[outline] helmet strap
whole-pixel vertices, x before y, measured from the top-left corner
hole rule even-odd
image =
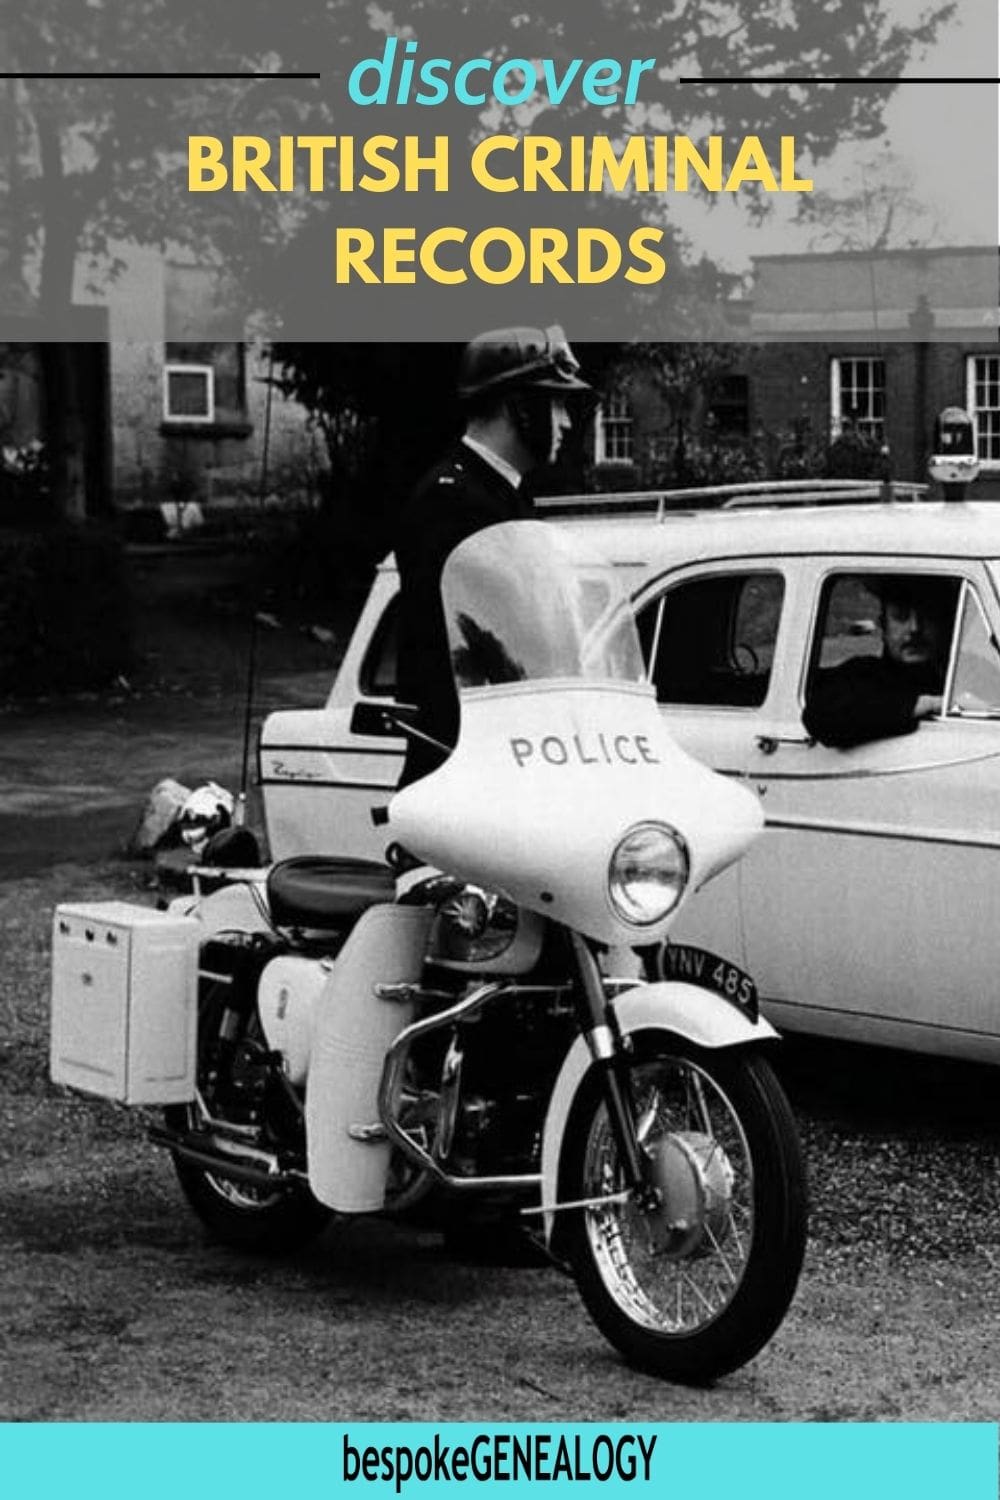
[[[553,403],[550,394],[541,390],[516,390],[508,396],[507,407],[511,421],[518,436],[530,459],[532,468],[538,468],[546,463],[551,451],[553,438],[552,425]]]

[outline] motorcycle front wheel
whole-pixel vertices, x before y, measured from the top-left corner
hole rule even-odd
[[[605,1101],[602,1074],[595,1067],[583,1082],[567,1123],[560,1181],[560,1200],[589,1206],[565,1211],[561,1242],[587,1309],[607,1339],[632,1365],[678,1383],[707,1384],[744,1364],[760,1350],[777,1329],[794,1295],[805,1249],[807,1212],[804,1169],[795,1124],[786,1098],[768,1062],[754,1051],[715,1052],[691,1047],[659,1032],[635,1035],[629,1065],[638,1139],[649,1162],[653,1192],[647,1202],[628,1192]]]

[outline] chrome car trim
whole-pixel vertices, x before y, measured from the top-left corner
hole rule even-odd
[[[947,706],[952,704],[954,695],[954,684],[964,628],[965,614],[968,599],[970,592],[986,625],[987,631],[991,633],[990,628],[974,590],[967,579],[963,579],[956,604],[953,622],[944,682],[941,698],[943,712],[947,712]]]
[[[764,1001],[765,1008],[796,1010],[816,1014],[836,1016],[847,1022],[860,1021],[870,1021],[890,1027],[903,1028],[949,1036],[960,1040],[972,1037],[996,1041],[997,1031],[988,1031],[982,1027],[965,1027],[925,1020],[918,1017],[857,1009],[848,1010],[841,1006],[828,1005],[784,999],[769,999]]]
[[[828,782],[870,779],[881,777],[895,777],[979,764],[1000,758],[1000,750],[993,750],[979,754],[893,767],[858,767],[841,771],[827,771],[805,769],[799,772],[773,772],[770,767],[753,769],[743,773],[749,780],[764,782],[779,781],[807,781]],[[982,720],[978,722],[997,722]]]
[[[261,786],[278,786],[304,788],[361,790],[382,792],[382,793],[395,791],[395,784],[362,780],[351,781],[342,779],[334,780],[317,777],[295,776],[272,776],[264,775],[258,778],[257,784]]]
[[[888,839],[908,842],[931,843],[988,849],[1000,849],[1000,833],[992,836],[970,831],[892,827],[888,825],[835,822],[818,819],[784,817],[778,815],[766,817],[765,828],[828,833],[847,836]]]
[[[343,745],[321,744],[262,743],[259,747],[260,755],[276,753],[286,754],[291,753],[334,755],[340,754],[382,756],[400,756],[403,752],[397,749],[392,749],[382,746],[368,747],[362,746],[355,742]]]

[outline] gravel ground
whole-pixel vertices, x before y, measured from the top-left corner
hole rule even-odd
[[[285,1263],[253,1260],[209,1244],[181,1198],[168,1160],[146,1143],[139,1115],[57,1090],[47,1080],[47,956],[49,913],[56,900],[135,895],[146,877],[118,860],[57,867],[0,884],[0,1010],[4,1033],[0,1053],[0,1335],[6,1350],[0,1375],[0,1418],[17,1420],[586,1419],[711,1420],[995,1420],[1000,1409],[998,1264],[1000,1260],[1000,1140],[993,1126],[993,1075],[858,1050],[784,1045],[782,1069],[801,1123],[813,1192],[811,1247],[796,1302],[778,1335],[753,1364],[705,1392],[668,1387],[625,1368],[586,1319],[572,1283],[553,1269],[473,1266],[449,1259],[436,1235],[368,1220],[336,1224],[306,1252]]]

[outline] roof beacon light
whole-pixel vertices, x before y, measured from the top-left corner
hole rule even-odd
[[[949,500],[961,500],[965,498],[965,486],[979,477],[980,463],[976,449],[976,434],[972,418],[963,408],[951,406],[941,411],[935,421],[933,450],[928,466],[931,477],[943,485],[945,498]]]

